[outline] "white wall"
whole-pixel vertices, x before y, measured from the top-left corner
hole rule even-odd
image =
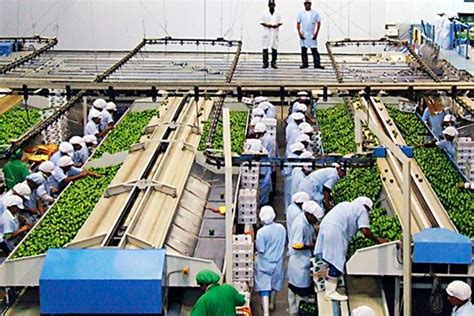
[[[161,37],[168,34],[174,37],[204,37],[213,38],[224,35],[228,38],[244,40],[244,50],[253,51],[260,50],[260,31],[259,21],[261,13],[266,7],[267,0],[0,0],[0,36],[10,36],[40,34],[59,37],[59,49],[130,49],[145,35],[149,37]],[[433,19],[437,11],[442,10],[452,12],[474,12],[474,3],[465,3],[461,0],[314,0],[313,7],[320,11],[323,17],[323,25],[320,37],[320,45],[326,41],[348,37],[355,38],[377,38],[383,36],[385,23],[410,23]],[[280,49],[284,51],[298,51],[298,41],[295,31],[295,16],[303,7],[302,0],[277,0],[277,9],[282,13],[283,21]],[[206,24],[204,17],[206,11]]]

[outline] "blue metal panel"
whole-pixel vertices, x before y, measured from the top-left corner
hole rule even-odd
[[[446,264],[472,264],[472,244],[470,239],[463,235],[441,228],[432,228],[421,231],[413,236],[414,244],[414,248],[413,263],[419,263]]]
[[[373,156],[376,158],[385,158],[387,154],[387,151],[385,147],[381,146],[378,146],[374,148]]]
[[[165,267],[165,250],[160,249],[140,250],[110,249],[50,249],[47,254],[40,278],[40,307],[41,313],[48,314],[142,314],[157,314],[162,312],[162,301]]]
[[[400,146],[401,149],[404,154],[409,158],[413,158],[414,156],[414,151],[413,147],[407,146]]]
[[[13,49],[13,43],[11,42],[0,42],[0,56],[8,56],[12,53]]]

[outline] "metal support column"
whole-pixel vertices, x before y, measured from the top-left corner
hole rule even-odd
[[[404,200],[403,203],[405,212],[403,214],[403,252],[403,316],[411,316],[411,309],[412,305],[411,298],[411,274],[412,270],[411,255],[411,208],[410,195],[411,189],[410,166],[410,160],[404,160],[402,169],[403,179],[402,191]]]
[[[232,167],[230,125],[230,112],[228,108],[223,108],[223,140],[224,146],[225,168],[225,206],[226,210],[225,215],[225,243],[226,247],[225,252],[225,279],[227,284],[232,284],[233,280],[233,275],[232,248],[233,244],[232,235],[233,222],[232,191]]]

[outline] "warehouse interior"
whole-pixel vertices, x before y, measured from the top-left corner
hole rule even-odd
[[[0,309],[3,315],[314,315],[327,316],[474,315],[471,301],[474,247],[474,80],[474,1],[462,0],[297,0],[120,0],[64,0],[16,1],[0,0]]]

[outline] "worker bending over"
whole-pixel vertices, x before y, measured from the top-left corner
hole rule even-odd
[[[385,239],[375,237],[370,229],[369,213],[373,206],[373,202],[368,197],[359,197],[351,202],[343,202],[336,205],[324,218],[321,223],[314,253],[317,258],[320,258],[328,264],[329,270],[325,285],[326,289],[326,299],[341,301],[347,300],[347,296],[339,294],[336,290],[338,278],[343,274],[347,253],[349,243],[352,237],[359,231],[368,238],[377,244],[385,242]]]
[[[423,144],[419,144],[414,147],[437,147],[443,150],[447,153],[447,155],[453,159],[455,154],[455,146],[454,141],[456,137],[457,137],[459,133],[455,127],[450,126],[445,129],[444,129],[442,133],[444,137],[444,139],[438,141],[434,141]]]
[[[21,236],[28,231],[31,227],[30,225],[24,224],[24,221],[18,216],[18,212],[23,209],[23,201],[19,196],[13,195],[6,198],[3,203],[5,207],[4,212],[0,216],[0,249],[8,256],[14,248],[15,244],[15,239]]]
[[[54,163],[55,166],[59,165],[58,164],[59,159],[64,156],[68,156],[72,158],[73,158],[74,154],[74,146],[69,142],[61,142],[59,145],[59,150],[53,154],[50,158],[50,161]]]
[[[241,294],[232,286],[228,284],[219,285],[220,276],[214,272],[209,270],[202,270],[196,274],[196,282],[204,293],[197,301],[193,307],[191,312],[191,316],[230,315],[228,316],[236,315],[236,307],[246,304],[245,297]]]
[[[74,166],[73,160],[70,157],[66,156],[60,158],[58,162],[58,166],[53,170],[52,175],[52,185],[56,190],[61,191],[65,188],[68,183],[81,179],[88,176],[98,177],[102,176],[98,174],[89,170],[83,170]]]
[[[450,283],[446,289],[448,295],[448,299],[449,303],[453,306],[452,316],[470,316],[474,315],[474,307],[471,302],[471,298],[472,292],[470,285],[464,282],[457,280]]]
[[[12,189],[15,185],[24,181],[26,177],[30,172],[27,164],[22,161],[23,152],[19,149],[14,151],[9,160],[4,166],[2,170],[4,175],[5,183],[7,190]]]
[[[90,114],[90,119],[86,125],[85,128],[84,135],[92,135],[96,136],[98,140],[102,139],[112,128],[113,130],[113,126],[109,126],[103,130],[101,132],[100,127],[102,119],[102,113],[98,111],[95,109],[91,109]]]
[[[284,252],[286,241],[286,232],[284,226],[274,222],[276,215],[272,206],[263,206],[260,210],[259,217],[264,226],[257,231],[255,244],[256,248],[255,270],[254,271],[255,286],[254,290],[259,293],[262,299],[263,316],[268,316],[270,310],[274,310],[276,292],[282,290],[284,283]]]

